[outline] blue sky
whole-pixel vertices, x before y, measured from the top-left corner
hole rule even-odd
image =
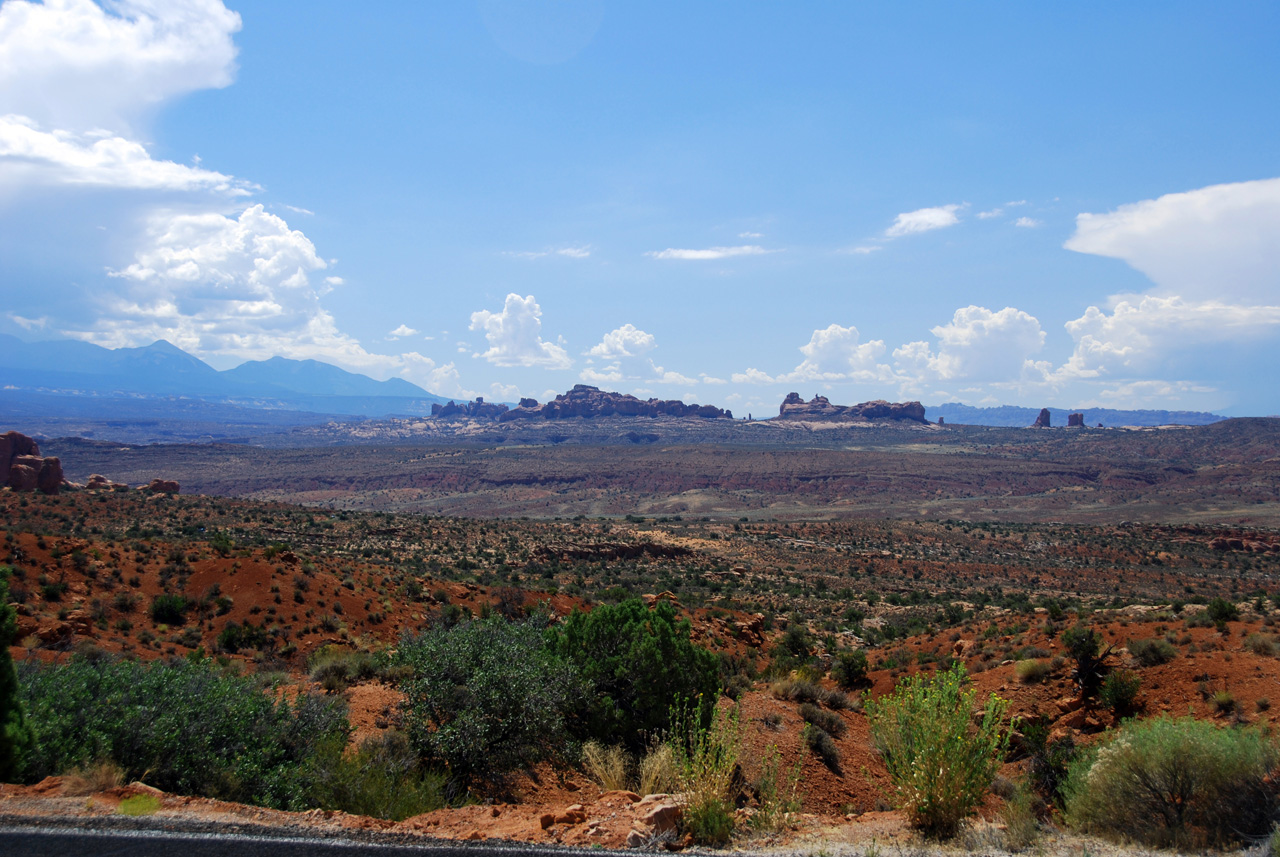
[[[847,403],[876,398],[1072,407],[1152,407],[1257,414],[1280,413],[1280,159],[1280,8],[1273,3],[857,4],[533,2],[379,3],[119,0],[2,1],[0,13],[0,330],[30,339],[80,338],[115,347],[167,339],[221,368],[277,354],[321,359],[381,378],[399,375],[444,395],[545,399],[578,383],[768,415],[790,389]]]

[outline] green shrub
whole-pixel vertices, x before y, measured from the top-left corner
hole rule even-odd
[[[993,695],[986,700],[981,720],[975,727],[972,716],[976,691],[970,687],[963,667],[959,664],[930,678],[919,674],[900,681],[893,694],[865,703],[874,740],[885,762],[901,808],[905,810],[913,826],[937,838],[954,836],[961,822],[973,812],[988,791],[1007,741],[1004,729],[1006,702]]]
[[[1151,667],[1167,663],[1176,657],[1177,651],[1171,643],[1163,638],[1131,640],[1128,645],[1129,652],[1142,667]]]
[[[448,628],[440,624],[418,635],[402,638],[395,661],[410,668],[409,676],[401,681],[405,724],[411,742],[428,766],[447,768],[453,791],[469,788],[479,780],[502,780],[509,772],[555,754],[567,739],[564,712],[570,701],[582,695],[582,686],[572,667],[556,659],[543,645],[542,629],[531,621],[509,623],[495,615],[487,620],[465,622]]]
[[[32,734],[24,715],[15,668],[8,648],[15,643],[17,634],[16,613],[9,603],[9,590],[7,580],[12,570],[7,567],[0,567],[0,782],[14,782],[23,767],[26,753],[32,741]]]
[[[1235,621],[1239,619],[1239,609],[1235,604],[1221,597],[1217,597],[1211,600],[1207,606],[1206,612],[1210,620],[1216,624],[1222,624],[1229,621]]]
[[[1069,765],[1076,753],[1074,740],[1068,735],[1049,741],[1050,721],[1044,718],[1033,718],[1019,721],[1017,725],[1023,736],[1024,746],[1029,755],[1027,770],[1029,782],[1049,801],[1058,805],[1061,800],[1061,788],[1066,779]]]
[[[188,600],[184,597],[179,595],[166,593],[156,597],[150,608],[150,614],[154,622],[170,625],[182,625],[185,621],[185,614],[189,606]]]
[[[302,772],[308,802],[319,808],[398,821],[445,806],[445,776],[422,767],[418,756],[403,733],[392,731],[384,735],[367,738],[355,754],[346,754],[343,741],[330,742],[307,763]]]
[[[1101,687],[1099,697],[1103,706],[1120,715],[1126,715],[1135,710],[1138,694],[1141,684],[1141,678],[1136,674],[1127,670],[1120,670],[1108,674],[1104,680]]]
[[[116,762],[130,779],[142,779],[168,792],[206,796],[283,808],[308,808],[297,771],[328,741],[345,742],[349,729],[343,704],[305,693],[292,702],[256,688],[252,679],[223,672],[208,660],[183,660],[171,664],[77,658],[65,665],[25,666],[19,678],[35,741],[24,772],[27,779],[34,780],[105,760]]]
[[[831,669],[831,677],[841,689],[850,690],[863,686],[866,682],[868,670],[868,660],[865,650],[860,649],[838,651],[834,657]]]
[[[716,655],[692,643],[690,622],[677,619],[674,606],[662,601],[652,611],[638,598],[611,605],[599,605],[589,612],[573,611],[560,626],[547,632],[550,651],[575,667],[590,689],[580,697],[579,719],[582,736],[593,738],[607,745],[622,745],[634,752],[642,751],[648,738],[668,729],[670,712],[679,700],[703,699],[702,719],[706,724],[717,693],[719,670]]]
[[[1257,728],[1225,728],[1190,718],[1173,719],[1163,716],[1145,721],[1130,721],[1108,740],[1080,754],[1070,767],[1064,790],[1067,821],[1080,830],[1156,846],[1196,847],[1221,845],[1266,836],[1280,807],[1271,782],[1280,761],[1274,743]]]
[[[1062,632],[1060,639],[1066,648],[1067,654],[1076,664],[1072,672],[1072,677],[1084,698],[1096,696],[1107,669],[1106,661],[1110,654],[1110,646],[1103,647],[1103,639],[1100,633],[1081,624]]]

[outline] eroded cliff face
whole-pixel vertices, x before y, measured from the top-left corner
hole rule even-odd
[[[817,395],[806,403],[798,393],[793,392],[788,394],[780,406],[778,419],[786,420],[856,422],[879,420],[895,420],[925,423],[925,407],[919,402],[892,403],[882,400],[877,400],[846,406],[834,405],[824,396]]]

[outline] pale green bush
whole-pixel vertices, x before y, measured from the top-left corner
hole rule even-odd
[[[1267,836],[1279,807],[1271,779],[1280,767],[1280,757],[1273,742],[1257,728],[1227,728],[1190,718],[1174,719],[1164,716],[1150,720],[1129,722],[1108,741],[1080,755],[1070,766],[1063,790],[1067,820],[1079,830],[1156,846],[1204,846]]]
[[[883,758],[896,792],[898,804],[907,814],[912,825],[930,835],[945,839],[955,835],[962,821],[972,814],[987,793],[1008,740],[1004,727],[1007,702],[993,695],[986,700],[980,722],[974,725],[973,714],[976,690],[971,687],[962,664],[929,678],[919,674],[900,681],[893,694],[865,703],[874,740]]]

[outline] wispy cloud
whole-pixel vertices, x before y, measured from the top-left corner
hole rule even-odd
[[[886,238],[892,239],[948,227],[960,222],[957,214],[964,206],[957,204],[925,208],[898,214],[893,224],[884,233]]]
[[[582,259],[590,257],[591,251],[589,246],[579,246],[550,249],[539,251],[513,251],[502,254],[510,257],[528,260],[533,260],[550,257],[560,257],[576,259]]]
[[[1016,227],[1025,228],[1035,228],[1042,225],[1042,221],[1026,216],[1024,216],[1017,219],[1014,224]]]
[[[653,258],[663,260],[690,260],[697,261],[716,260],[741,256],[764,255],[775,251],[769,250],[757,245],[742,245],[738,246],[719,246],[702,249],[683,249],[671,248],[660,251],[651,251],[645,254]]]

